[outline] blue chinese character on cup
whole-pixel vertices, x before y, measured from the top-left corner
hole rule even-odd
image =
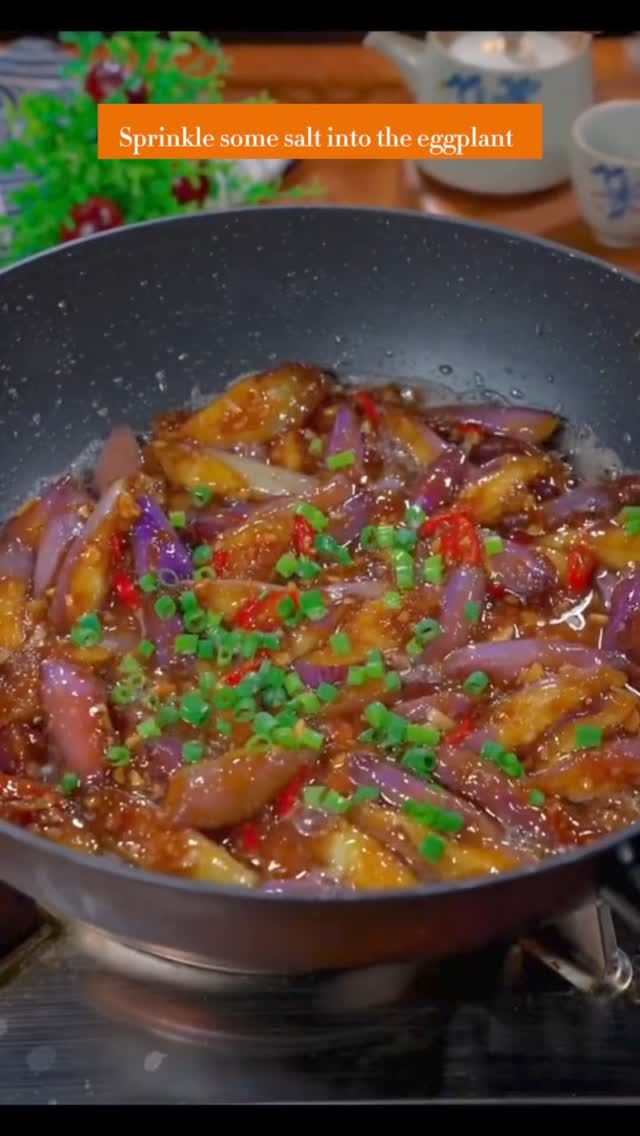
[[[528,103],[533,95],[541,88],[541,81],[527,76],[509,75],[498,78],[498,90],[494,97],[494,101],[514,104],[519,103]]]
[[[497,80],[497,86],[492,90],[487,91],[484,77],[478,73],[465,73],[455,72],[443,84],[455,93],[456,103],[527,103],[541,88],[541,81],[528,76],[514,75],[500,76]]]
[[[455,92],[456,102],[461,103],[482,103],[486,102],[483,76],[479,74],[470,74],[454,73],[445,81],[444,86],[449,88]]]
[[[620,220],[630,212],[636,212],[640,210],[640,183],[634,183],[628,170],[621,166],[616,166],[603,163],[591,167],[591,172],[600,182],[600,189],[596,191],[596,196],[605,198],[608,220]]]

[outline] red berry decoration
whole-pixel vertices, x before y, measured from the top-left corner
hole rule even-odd
[[[197,185],[194,185],[190,179],[183,176],[173,182],[172,187],[172,193],[175,198],[181,205],[195,202],[202,205],[205,201],[209,192],[210,182],[208,177],[204,175],[200,175]]]
[[[82,204],[73,208],[70,213],[74,223],[73,228],[62,225],[60,237],[63,242],[89,236],[99,232],[110,230],[123,224],[124,218],[120,208],[109,199],[100,197],[92,197]]]
[[[106,101],[116,93],[126,83],[130,80],[132,72],[113,60],[105,59],[94,64],[88,73],[85,83],[85,91],[98,103]],[[143,103],[147,101],[148,95],[148,89],[143,80],[134,83],[126,92],[126,98],[129,103]]]

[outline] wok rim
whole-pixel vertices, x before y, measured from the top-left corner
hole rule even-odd
[[[327,213],[376,215],[392,219],[417,220],[422,224],[442,226],[449,229],[468,230],[505,238],[515,244],[542,248],[560,255],[563,260],[580,261],[616,278],[621,278],[633,284],[640,284],[640,273],[610,263],[602,257],[576,249],[545,237],[521,232],[499,224],[445,215],[423,213],[416,209],[399,208],[365,205],[341,205],[333,203],[300,204],[275,205],[233,205],[214,210],[174,215],[132,223],[77,239],[71,242],[56,245],[0,268],[0,283],[9,274],[44,258],[59,255],[75,256],[75,249],[97,241],[127,239],[127,233],[155,226],[183,224],[196,220],[214,223],[217,218],[225,219],[246,214],[276,214]]]
[[[482,894],[534,876],[550,875],[565,868],[599,859],[640,834],[640,822],[609,834],[590,844],[545,857],[537,864],[481,877],[400,889],[375,889],[358,892],[291,894],[267,891],[263,889],[208,883],[161,872],[153,872],[104,855],[85,853],[24,830],[0,819],[0,835],[52,860],[60,860],[114,879],[140,880],[140,884],[213,899],[244,900],[299,906],[334,906],[378,904],[394,905],[478,891]],[[23,269],[46,258],[58,255],[76,256],[76,251],[96,241],[128,239],[127,234],[141,229],[206,221],[214,225],[218,218],[223,223],[237,217],[275,212],[291,215],[324,213],[387,218],[391,223],[406,220],[463,232],[470,231],[500,238],[515,245],[545,250],[566,262],[577,261],[615,279],[640,286],[640,274],[611,264],[602,258],[533,234],[524,234],[504,226],[470,219],[422,213],[418,210],[376,206],[342,205],[331,203],[287,204],[268,207],[257,205],[234,205],[210,211],[168,216],[129,224],[52,247],[0,268],[0,286]]]

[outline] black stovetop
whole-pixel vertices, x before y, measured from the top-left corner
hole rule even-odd
[[[0,945],[0,1104],[220,1104],[234,1102],[408,1101],[639,1098],[638,1053],[640,1014],[635,985],[616,997],[579,991],[519,947],[499,948],[423,971],[398,966],[350,974],[291,979],[223,976],[132,954],[88,931],[31,922],[23,908],[15,908],[13,952],[6,929]],[[619,942],[634,957],[633,946],[620,937]]]

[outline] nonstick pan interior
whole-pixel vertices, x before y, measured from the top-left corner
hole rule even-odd
[[[638,441],[633,424],[640,397],[640,307],[636,280],[598,262],[543,243],[485,227],[401,212],[315,206],[246,209],[142,224],[45,253],[0,274],[0,419],[3,441],[0,457],[0,508],[4,513],[24,498],[41,478],[58,474],[120,420],[143,429],[154,414],[215,391],[240,374],[288,359],[311,360],[345,374],[427,381],[480,397],[486,392],[557,409],[596,434],[627,465],[637,461]]]
[[[569,417],[583,452],[605,467],[615,461],[637,469],[640,437],[634,425],[640,390],[640,281],[584,256],[498,230],[407,213],[317,206],[239,210],[145,224],[67,246],[0,273],[0,414],[3,442],[0,458],[0,509],[6,514],[39,485],[90,454],[112,425],[125,421],[143,430],[154,415],[213,393],[238,375],[288,360],[313,361],[342,375],[421,382],[473,398],[496,397],[554,409]],[[41,848],[0,824],[4,878],[61,912],[162,949],[206,955],[223,964],[261,968],[336,965],[403,956],[433,947],[426,924],[416,931],[414,897],[397,898],[393,927],[380,927],[374,904],[359,903],[326,921],[328,913],[279,915],[265,933],[261,904],[247,897],[201,899],[204,889],[150,886],[119,866],[110,874],[48,846]],[[564,903],[590,881],[573,862],[551,888],[535,874],[523,890],[516,881],[499,882],[489,911],[476,888],[461,889],[467,914],[442,893],[433,909],[442,951],[510,930],[510,918],[540,917],[552,903]]]

